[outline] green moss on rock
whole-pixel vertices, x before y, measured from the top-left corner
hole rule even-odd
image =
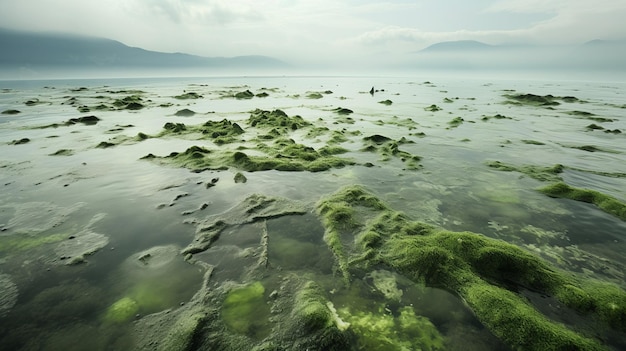
[[[602,210],[619,218],[622,220],[626,221],[626,203],[623,202],[611,196],[592,190],[572,187],[563,182],[559,182],[539,189],[540,192],[551,197],[564,198],[593,204]]]
[[[385,265],[414,281],[441,288],[458,294],[474,312],[479,320],[503,341],[514,349],[537,350],[555,349],[600,350],[604,349],[598,341],[549,318],[534,308],[518,291],[526,289],[554,297],[566,306],[617,331],[626,332],[623,321],[626,314],[626,292],[615,285],[579,279],[559,271],[546,262],[514,245],[475,233],[446,231],[423,223],[411,221],[406,215],[392,210],[360,186],[349,186],[319,201],[316,207],[331,241],[325,238],[347,277],[352,269]],[[605,294],[595,294],[602,290]]]

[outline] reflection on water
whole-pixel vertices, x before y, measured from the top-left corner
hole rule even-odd
[[[104,350],[133,348],[132,323],[148,314],[175,308],[189,301],[202,284],[203,268],[185,261],[179,251],[193,240],[196,228],[185,220],[223,214],[253,192],[305,202],[311,210],[320,197],[348,184],[362,184],[396,209],[405,212],[410,218],[457,231],[470,231],[514,243],[565,269],[587,277],[614,282],[624,287],[624,222],[588,204],[549,198],[534,190],[546,184],[518,172],[500,172],[484,165],[493,160],[515,165],[566,166],[562,179],[573,186],[592,189],[625,200],[626,146],[623,135],[605,130],[626,130],[622,83],[609,88],[599,83],[444,80],[425,83],[425,79],[393,78],[311,78],[240,78],[165,80],[1,82],[0,106],[21,111],[0,116],[0,266],[3,288],[18,287],[17,301],[2,295],[0,344],[8,350]],[[340,316],[357,326],[360,321],[377,321],[409,339],[420,336],[401,327],[405,316],[424,316],[442,338],[442,345],[451,350],[507,350],[477,319],[459,298],[447,292],[416,284],[382,266],[371,272],[355,272],[352,284],[344,286],[331,253],[322,239],[325,231],[317,217],[311,213],[300,216],[287,216],[229,228],[210,249],[193,257],[215,267],[211,282],[214,287],[226,282],[247,283],[249,270],[266,248],[268,272],[264,278],[264,297],[279,287],[281,277],[289,272],[313,277],[326,293]],[[269,171],[245,173],[247,183],[234,182],[236,169],[192,172],[139,159],[148,154],[163,156],[198,145],[217,151],[242,145],[217,145],[201,135],[137,139],[138,132],[155,137],[169,121],[191,125],[228,119],[257,135],[245,122],[255,108],[270,110],[279,109],[313,123],[317,133],[299,130],[289,135],[297,142],[319,149],[330,141],[334,130],[337,144],[348,151],[339,156],[354,159],[359,164],[318,173]],[[86,227],[107,237],[109,243],[86,254],[84,263],[66,266],[55,253],[57,246],[77,238]],[[561,96],[576,95],[577,100],[549,108],[506,103],[511,92]],[[418,168],[408,164],[404,154],[366,150],[365,136],[380,135],[399,142],[398,150],[420,157]],[[141,95],[142,110],[115,109],[114,101],[130,95]],[[244,89],[268,93],[268,97],[239,100],[225,96]],[[100,119],[96,125],[62,125],[65,120],[94,114]],[[196,92],[202,99],[182,100],[174,97],[188,91]],[[624,335],[612,335],[609,344],[625,348]],[[346,118],[332,111],[339,106],[355,111]],[[307,99],[307,92],[324,92],[321,99]],[[254,148],[260,141],[251,137],[242,146]],[[184,107],[196,113],[190,116],[175,116]],[[529,298],[540,307],[544,301],[528,293]],[[381,90],[372,97],[368,92],[372,85]],[[558,316],[575,324],[573,314]],[[61,150],[72,150],[63,156],[49,156]],[[90,220],[101,214],[107,215],[90,226]],[[97,148],[101,142],[111,142],[112,147]],[[604,130],[585,128],[593,122]],[[362,333],[376,333],[363,325]],[[261,339],[270,332],[262,328]]]

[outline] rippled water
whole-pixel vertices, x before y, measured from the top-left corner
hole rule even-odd
[[[107,323],[105,315],[111,305],[128,295],[140,302],[134,319],[186,303],[201,286],[202,270],[185,262],[177,252],[193,240],[195,227],[184,220],[223,213],[254,192],[305,202],[311,210],[320,197],[348,184],[362,184],[398,210],[404,211],[409,217],[455,231],[471,231],[511,242],[531,251],[563,269],[625,286],[625,222],[589,204],[546,197],[535,190],[546,184],[517,172],[501,172],[487,166],[488,161],[548,167],[558,163],[567,167],[561,176],[568,185],[596,190],[626,202],[626,85],[622,83],[433,78],[335,77],[246,77],[226,78],[51,81],[0,81],[0,111],[19,110],[20,114],[0,114],[0,273],[17,287],[17,300],[0,305],[0,344],[8,350],[108,350],[133,348],[134,341],[128,324]],[[139,158],[151,153],[162,157],[195,145],[224,149],[208,140],[166,137],[97,148],[98,143],[141,133],[157,135],[167,121],[192,125],[225,118],[244,126],[253,109],[268,110],[281,109],[289,115],[299,115],[316,125],[354,134],[339,145],[351,151],[340,156],[373,163],[374,167],[352,166],[321,172],[245,172],[246,184],[234,183],[235,169],[195,173],[185,169],[159,165]],[[417,314],[429,318],[444,336],[448,349],[508,349],[486,330],[457,297],[439,289],[420,287],[401,276],[396,277],[403,294],[399,301],[389,302],[373,286],[372,276],[358,277],[348,290],[334,274],[333,257],[322,239],[324,229],[314,214],[267,220],[267,231],[271,233],[269,260],[283,272],[307,272],[315,276],[339,309],[355,294],[377,306],[384,303],[392,314],[404,306],[412,306]],[[242,280],[246,267],[245,250],[259,244],[259,224],[234,228],[198,258],[215,266],[214,283]],[[109,239],[77,265],[67,265],[54,251],[59,243],[88,229]],[[382,160],[378,154],[363,151],[362,137],[375,134],[410,140],[399,148],[422,158],[415,170],[399,159]],[[137,89],[146,107],[136,111],[124,110],[79,112],[80,105],[94,106],[130,95]],[[510,104],[505,94],[575,96],[578,100],[549,107]],[[141,253],[155,247],[170,247],[175,257],[152,270],[137,263]],[[326,144],[326,137],[308,138],[306,128],[290,134],[294,141],[318,148]],[[267,90],[269,97],[244,100],[223,97],[224,93],[249,90],[255,93]],[[40,128],[86,115],[97,115],[99,123]],[[173,97],[191,91],[204,96],[200,100],[179,100]],[[339,106],[353,110],[349,121],[331,111]],[[613,348],[626,347],[623,335],[612,337]],[[624,132],[620,134],[587,129],[590,124]],[[179,117],[174,114],[185,107],[196,112],[195,116]],[[328,92],[320,99],[307,99],[308,92]],[[457,127],[449,123],[458,116],[464,120]],[[208,189],[204,184],[217,177],[216,185]],[[596,152],[581,150],[582,146],[595,146]],[[441,111],[427,111],[430,105],[441,107]],[[267,280],[267,291],[278,285]],[[66,149],[70,155],[50,155]],[[391,105],[378,103],[389,98]]]

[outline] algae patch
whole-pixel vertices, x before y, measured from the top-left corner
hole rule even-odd
[[[563,182],[559,182],[539,189],[540,192],[551,197],[564,198],[589,203],[593,204],[602,210],[621,219],[621,220],[626,221],[626,204],[611,196],[593,190],[571,187]]]
[[[261,339],[269,333],[268,326],[269,308],[265,301],[264,295],[265,289],[261,282],[258,281],[245,286],[233,288],[227,295],[222,305],[221,314],[222,318],[227,326],[235,332],[246,335],[256,339]]]

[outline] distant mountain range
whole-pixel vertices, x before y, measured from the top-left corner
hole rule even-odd
[[[477,41],[465,40],[437,43],[410,54],[410,61],[407,65],[411,67],[465,69],[547,69],[554,70],[559,69],[566,70],[571,69],[602,70],[609,71],[613,70],[626,71],[626,40],[595,40],[579,45],[565,45],[555,46],[523,44],[511,44],[491,45]]]
[[[275,58],[264,56],[212,57],[205,57],[179,53],[167,53],[151,51],[129,46],[117,41],[108,39],[70,35],[28,32],[0,29],[0,67],[8,67],[32,69],[52,68],[99,69],[109,69],[121,68],[128,69],[139,68],[143,69],[207,68],[253,68],[268,69],[287,68],[288,64]]]

